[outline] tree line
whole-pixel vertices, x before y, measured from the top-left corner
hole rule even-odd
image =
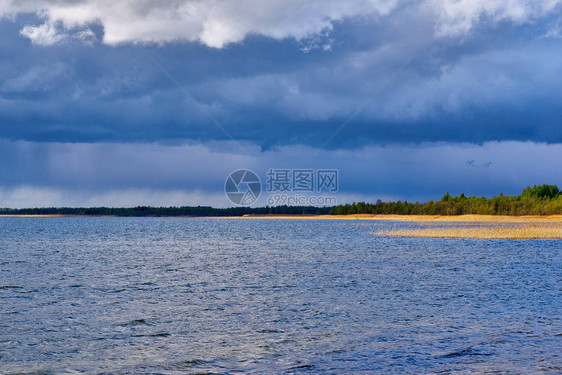
[[[499,215],[539,215],[562,214],[562,193],[556,185],[542,185],[525,188],[518,196],[505,195],[501,194],[491,198],[461,195],[451,196],[448,192],[438,201],[431,201],[424,203],[413,203],[405,201],[385,202],[378,200],[375,204],[362,202],[328,207],[302,206],[284,206],[248,207],[214,208],[209,206],[183,207],[157,207],[141,206],[129,208],[115,208],[105,207],[77,208],[63,207],[11,209],[7,208],[0,208],[0,215],[65,215],[88,216],[158,217],[191,216],[195,217],[210,216],[277,215],[314,215],[381,214],[418,215],[451,215],[474,214]]]
[[[196,217],[207,216],[241,216],[249,214],[259,215],[278,214],[286,214],[291,215],[300,214],[309,215],[328,214],[333,207],[295,206],[288,206],[263,207],[254,208],[248,207],[214,208],[209,206],[183,207],[157,207],[141,206],[129,208],[94,207],[88,208],[55,207],[41,208],[28,208],[18,209],[0,208],[0,215],[65,215],[88,216],[157,217],[190,216]]]
[[[405,201],[385,202],[379,200],[374,204],[362,202],[336,206],[329,212],[334,215],[359,214],[388,214],[411,215],[455,215],[472,214],[495,215],[541,215],[562,214],[562,194],[556,185],[539,185],[541,186],[526,187],[518,196],[505,195],[501,194],[491,198],[461,195],[451,196],[448,192],[438,201],[431,201],[424,203],[413,203]]]

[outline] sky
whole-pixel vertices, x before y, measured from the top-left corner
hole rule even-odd
[[[339,173],[338,203],[383,200],[425,201],[439,199],[444,193],[473,195],[518,194],[525,186],[545,183],[562,185],[562,17],[562,0],[268,0],[117,0],[5,0],[0,3],[0,207],[182,205],[233,206],[224,193],[224,184],[231,171],[247,168],[257,173],[265,187],[269,169],[336,169]],[[266,191],[254,205],[266,205]]]

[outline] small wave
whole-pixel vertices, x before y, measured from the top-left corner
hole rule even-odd
[[[106,292],[108,293],[120,293],[126,291],[126,289],[114,289],[116,290],[110,290]]]
[[[261,333],[283,333],[283,331],[272,329],[261,329],[263,330],[259,330],[256,332]]]
[[[146,336],[153,337],[167,337],[171,336],[171,334],[166,332],[160,332],[162,333],[157,333],[148,335]]]
[[[159,332],[161,333],[147,334],[141,334],[130,336],[133,337],[137,338],[144,337],[167,337],[171,336],[171,334],[166,332]]]
[[[187,360],[182,362],[181,364],[187,365],[190,366],[204,365],[205,364],[211,363],[210,361],[202,360],[194,359],[196,360]]]
[[[439,357],[446,358],[456,357],[465,356],[489,356],[492,354],[486,353],[482,353],[478,351],[471,348],[466,349],[449,353],[446,354]]]
[[[300,365],[288,368],[287,371],[301,370],[308,369],[312,369],[313,367],[312,365],[306,364],[302,364],[304,365]]]
[[[32,289],[34,290],[22,291],[19,293],[24,294],[35,293],[39,291],[38,289]]]
[[[149,323],[144,319],[136,319],[124,324],[121,325],[124,326],[136,326],[145,325],[149,325]]]

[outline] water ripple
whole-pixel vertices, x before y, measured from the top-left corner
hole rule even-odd
[[[2,261],[0,265],[0,373],[234,373],[301,374],[310,373],[560,373],[562,262],[560,241],[504,241],[398,238],[375,237],[368,233],[413,224],[340,221],[227,220],[170,218],[0,218]]]

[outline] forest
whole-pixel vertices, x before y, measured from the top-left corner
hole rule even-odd
[[[155,217],[191,216],[195,217],[208,216],[242,216],[248,214],[260,215],[281,214],[300,215],[304,214],[309,215],[328,214],[333,207],[295,206],[289,206],[259,207],[255,208],[247,207],[215,208],[209,206],[183,207],[159,207],[137,206],[139,207],[125,208],[93,207],[94,208],[72,208],[68,207],[58,208],[54,207],[46,208],[30,208],[18,209],[0,208],[0,215],[63,215],[92,216]]]
[[[562,214],[562,194],[556,185],[541,185],[526,188],[517,196],[499,194],[491,198],[460,195],[452,196],[447,192],[439,201],[431,201],[424,203],[413,203],[405,201],[388,202],[378,201],[374,204],[362,202],[336,206],[329,213],[335,215],[358,214],[388,214],[411,215],[458,215],[471,214],[494,215],[541,215]]]
[[[89,216],[159,217],[188,216],[196,217],[209,216],[278,215],[317,215],[382,214],[417,215],[455,215],[472,214],[495,215],[541,215],[562,214],[562,193],[556,185],[541,185],[526,188],[517,196],[501,194],[492,198],[460,195],[452,196],[447,192],[439,201],[431,201],[423,203],[402,201],[383,202],[379,200],[375,203],[369,203],[361,202],[330,207],[300,206],[287,206],[213,208],[209,206],[183,207],[155,207],[141,206],[129,208],[111,208],[107,207],[77,208],[63,207],[11,209],[7,208],[0,208],[0,215],[66,215]]]

